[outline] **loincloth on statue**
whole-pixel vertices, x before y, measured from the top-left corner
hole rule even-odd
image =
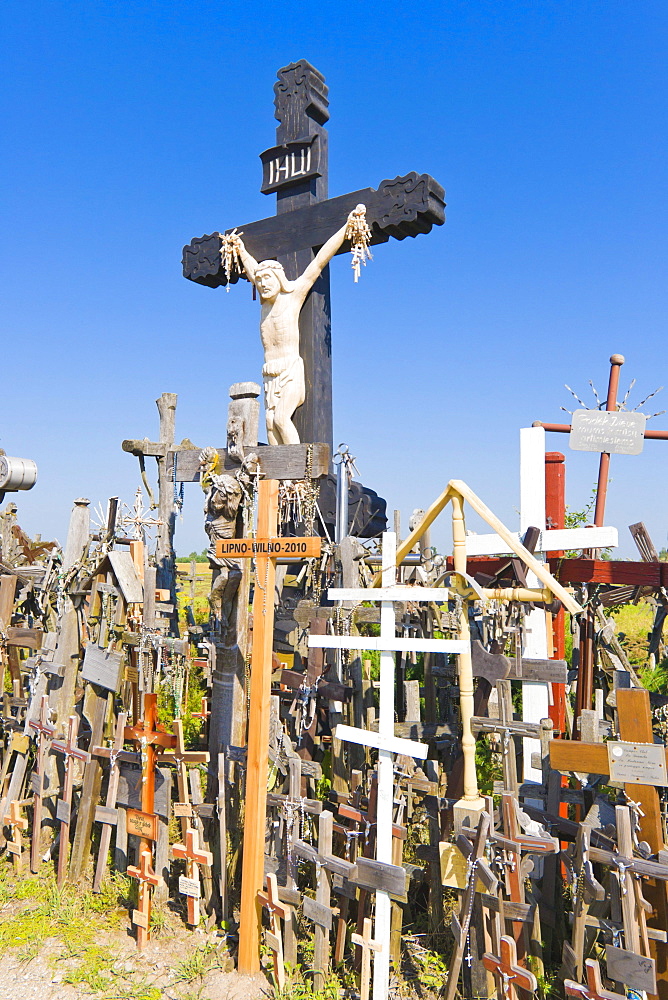
[[[275,409],[281,400],[286,383],[298,381],[303,387],[305,379],[303,359],[298,354],[292,358],[279,358],[268,362],[263,366],[262,373],[265,396],[265,405],[268,410]]]

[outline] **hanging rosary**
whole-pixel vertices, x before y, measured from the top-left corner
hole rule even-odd
[[[364,205],[358,205],[348,218],[345,234],[345,239],[350,241],[352,257],[352,266],[355,284],[359,280],[361,265],[366,265],[367,259],[373,259],[369,247],[370,240],[372,234],[366,220],[366,209]]]
[[[243,234],[237,233],[236,228],[233,232],[221,235],[221,247],[220,249],[222,268],[227,281],[226,291],[230,292],[230,282],[232,277],[243,274],[243,266],[239,251],[239,237]]]

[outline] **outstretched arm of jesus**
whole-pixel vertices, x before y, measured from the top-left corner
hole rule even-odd
[[[348,225],[354,215],[365,212],[365,205],[358,205],[354,211],[350,213],[346,222],[321,248],[314,259],[295,282],[295,289],[304,300],[321,272],[341,247],[345,240]]]
[[[240,236],[236,236],[236,245],[239,256],[243,264],[245,273],[250,281],[254,284],[255,278],[255,274],[258,264],[257,260],[248,252]]]

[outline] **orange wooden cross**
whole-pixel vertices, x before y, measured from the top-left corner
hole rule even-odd
[[[127,866],[127,875],[139,880],[139,890],[138,909],[132,910],[132,922],[137,928],[137,936],[138,948],[142,949],[149,936],[150,912],[150,888],[158,885],[160,880],[151,867],[151,850],[142,850],[140,854],[140,866]]]
[[[176,747],[177,740],[173,734],[169,734],[157,721],[157,695],[146,693],[144,697],[144,719],[124,728],[124,738],[139,744],[142,764],[141,787],[141,812],[154,814],[155,792],[155,766],[158,746],[165,749]],[[133,911],[133,921],[137,926],[137,946],[139,951],[143,950],[149,938],[150,908],[150,886],[159,884],[154,872],[151,878],[141,879],[139,895],[139,911]],[[142,867],[144,864],[144,854],[149,855],[145,868],[148,872],[152,855],[152,842],[142,837],[140,841],[140,854]],[[134,921],[135,913],[140,915],[140,922]]]
[[[7,842],[7,851],[12,854],[14,869],[16,873],[20,872],[22,865],[22,843],[21,832],[26,830],[28,826],[28,820],[21,815],[21,803],[17,800],[13,800],[10,804],[9,812],[5,817],[4,822],[12,829],[12,840]]]
[[[199,901],[199,865],[211,866],[213,862],[213,852],[199,849],[199,835],[196,829],[188,828],[186,835],[186,844],[173,844],[172,853],[174,858],[185,859],[187,863],[186,876],[188,881],[194,883],[191,887],[186,884],[185,888],[192,890],[187,892],[187,923],[193,926],[197,926],[200,918]]]
[[[482,959],[484,967],[496,975],[500,981],[502,994],[509,1000],[515,1000],[516,994],[515,987],[516,985],[532,993],[536,991],[538,983],[535,976],[531,972],[517,964],[517,953],[514,939],[505,935],[500,938],[500,947],[501,957],[499,958],[489,953],[484,954]]]
[[[564,984],[566,995],[577,997],[583,1000],[625,1000],[625,996],[603,989],[599,963],[592,959],[587,959],[585,963],[586,969],[587,987],[572,980],[565,979]]]

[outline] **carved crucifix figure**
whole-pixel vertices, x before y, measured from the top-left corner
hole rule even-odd
[[[323,75],[304,59],[279,69],[275,88],[276,146],[262,153],[263,173],[262,193],[277,195],[276,215],[238,227],[248,252],[258,261],[276,257],[284,267],[288,279],[296,279],[313,263],[319,251],[359,202],[366,205],[366,220],[371,230],[371,245],[419,235],[444,222],[444,190],[430,175],[413,173],[381,182],[376,189],[371,187],[328,199],[328,90]],[[327,266],[317,273],[298,314],[299,350],[304,366],[305,400],[296,412],[293,423],[302,442],[332,444],[331,321],[329,275]],[[223,236],[218,231],[194,240],[183,250],[183,273],[186,278],[211,287],[237,282],[239,274],[226,274],[221,252]],[[348,249],[342,242],[333,253]]]
[[[233,247],[243,264],[244,271],[259,293],[261,304],[260,332],[264,351],[264,364],[262,372],[265,394],[265,411],[268,442],[273,445],[300,443],[299,433],[291,419],[295,411],[305,401],[305,385],[304,362],[300,354],[299,317],[306,298],[325,267],[345,242],[350,224],[365,217],[365,205],[358,204],[345,223],[328,239],[302,273],[293,281],[288,280],[283,265],[277,260],[269,259],[259,262],[248,252],[240,235],[232,234],[226,237],[226,245]]]

